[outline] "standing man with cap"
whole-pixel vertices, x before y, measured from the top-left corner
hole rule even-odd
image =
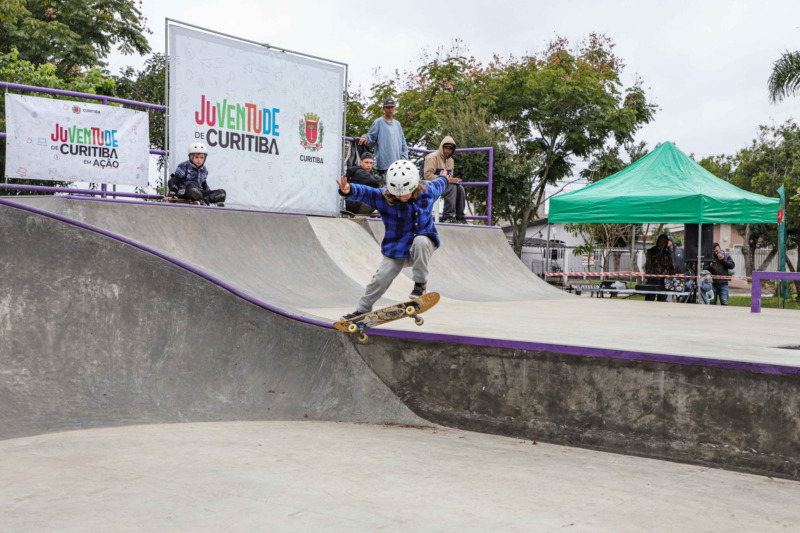
[[[375,120],[367,133],[363,136],[358,138],[358,144],[376,141],[375,158],[375,168],[381,180],[385,181],[386,173],[391,164],[398,160],[408,160],[408,149],[402,127],[399,121],[393,118],[396,107],[394,99],[390,97],[383,102],[384,116]]]

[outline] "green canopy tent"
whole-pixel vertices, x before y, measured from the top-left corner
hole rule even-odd
[[[647,155],[615,174],[583,189],[551,198],[547,223],[687,223],[698,224],[699,231],[703,224],[726,223],[777,223],[780,200],[745,191],[714,176],[670,143],[666,142]],[[698,241],[698,262],[701,247]]]

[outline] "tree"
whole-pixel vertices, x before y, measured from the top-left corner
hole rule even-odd
[[[770,102],[775,103],[782,100],[788,96],[796,96],[800,90],[800,52],[792,52],[786,51],[778,60],[774,62],[772,71],[768,81],[768,91]]]
[[[655,107],[647,103],[640,82],[623,92],[619,76],[624,65],[612,52],[614,45],[607,37],[593,34],[578,44],[576,51],[570,51],[566,39],[556,39],[542,55],[496,65],[492,77],[493,111],[509,133],[508,143],[516,159],[527,162],[536,170],[527,177],[526,195],[512,200],[514,205],[509,219],[512,224],[514,249],[520,253],[528,223],[533,219],[544,200],[547,185],[553,184],[571,173],[576,159],[586,158],[610,141],[620,144],[632,141],[634,133],[653,118]]]
[[[18,51],[13,49],[8,54],[0,54],[0,81],[94,94],[111,94],[114,89],[114,80],[97,69],[92,69],[73,76],[69,81],[61,79],[57,75],[55,65],[49,63],[38,65],[26,60],[21,59]],[[59,182],[32,180],[16,180],[17,184],[56,186],[65,186],[69,184]],[[5,100],[0,97],[0,131],[6,131],[5,120]],[[0,169],[5,169],[5,144],[3,141],[0,145]],[[0,189],[0,195],[17,195],[18,191]],[[68,98],[52,95],[36,94],[40,97],[63,99]]]
[[[647,103],[640,81],[624,91],[619,77],[624,64],[612,52],[614,45],[607,37],[592,34],[572,51],[567,40],[557,39],[542,53],[520,59],[495,57],[486,67],[469,55],[460,41],[455,41],[449,51],[439,50],[434,54],[423,55],[424,64],[414,72],[397,75],[394,81],[373,86],[371,101],[377,106],[379,91],[392,90],[398,98],[397,118],[402,122],[410,146],[422,144],[430,149],[436,148],[442,135],[452,133],[449,117],[462,116],[465,109],[486,114],[481,120],[483,136],[495,138],[496,153],[493,215],[495,220],[502,218],[512,223],[514,251],[520,254],[528,223],[535,219],[537,211],[545,199],[545,188],[571,173],[576,159],[585,158],[611,141],[620,144],[631,141],[635,132],[654,117],[655,107]],[[365,108],[371,119],[379,116],[379,109]],[[461,147],[472,144],[456,139]]]
[[[698,161],[699,165],[717,177],[727,182],[732,183],[734,180],[734,175],[737,162],[735,157],[728,155],[715,155],[711,156],[708,156]]]
[[[493,162],[493,194],[505,197],[525,196],[525,177],[531,173],[533,169],[514,160],[511,152],[504,143],[506,137],[501,130],[493,125],[491,117],[486,108],[470,103],[443,117],[440,126],[442,131],[453,137],[459,147],[494,147]],[[455,175],[465,182],[486,182],[489,165],[489,153],[485,151],[466,153],[456,153],[454,157],[456,161]],[[485,216],[487,212],[488,188],[482,186],[465,187],[469,204],[473,206],[477,215]],[[504,218],[508,213],[505,202],[493,202],[493,219]],[[431,141],[436,142],[438,136]]]
[[[79,75],[83,69],[101,68],[106,66],[105,59],[114,46],[124,54],[145,54],[151,51],[144,34],[151,31],[145,27],[146,20],[136,6],[137,2],[130,0],[95,0],[91,2],[80,0],[0,0],[0,53],[9,54],[14,47],[19,51],[20,59],[28,61],[35,65],[53,63],[57,77],[65,79]]]
[[[137,71],[131,67],[124,69],[120,76],[114,78],[115,83],[113,91],[109,95],[124,99],[161,105],[165,105],[165,96],[166,60],[163,54],[155,53],[145,62],[144,69]],[[165,112],[149,109],[150,148],[155,149],[165,150]],[[158,159],[158,168],[163,169],[167,159],[166,154]]]
[[[583,237],[584,244],[574,250],[574,254],[595,254],[599,245],[602,257],[602,267],[604,271],[608,271],[610,267],[610,257],[612,248],[628,247],[632,246],[631,238],[634,231],[641,235],[641,225],[600,223],[601,224],[578,223],[565,225],[565,229],[574,235]],[[598,150],[593,155],[586,169],[581,171],[580,175],[590,183],[595,183],[620,171],[648,153],[645,141],[635,144],[631,142],[624,145],[629,157],[629,162],[625,163],[620,156],[620,146],[616,145]]]
[[[761,126],[758,138],[754,139],[749,147],[739,151],[736,156],[736,166],[733,176],[733,184],[745,190],[771,197],[776,197],[778,188],[783,185],[787,191],[797,190],[800,185],[800,127],[791,120],[779,126]],[[757,246],[769,246],[777,253],[777,233],[775,224],[752,224],[738,230],[746,235],[747,269],[748,276],[754,268],[754,253]],[[800,242],[800,204],[791,200],[787,202],[785,215],[787,232],[786,241],[787,249],[796,248]],[[796,270],[797,266],[789,263],[790,270]]]

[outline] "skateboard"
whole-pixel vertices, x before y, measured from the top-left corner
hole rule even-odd
[[[171,197],[165,196],[163,199],[169,203],[179,203],[193,205],[200,205],[200,202],[176,197]]]
[[[164,197],[163,200],[169,203],[178,203],[199,206],[203,205],[207,206],[220,207],[224,207],[224,203],[208,204],[204,204],[198,201],[187,199],[175,197]]]
[[[341,320],[334,323],[334,327],[341,331],[354,334],[358,332],[358,340],[363,343],[367,341],[368,337],[364,330],[409,316],[414,318],[416,325],[421,326],[425,320],[419,315],[433,307],[440,300],[440,295],[435,292],[429,292],[416,299],[411,300],[368,312],[355,317],[349,320]]]

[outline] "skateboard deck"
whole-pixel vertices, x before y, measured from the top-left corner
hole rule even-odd
[[[200,205],[200,202],[176,197],[164,197],[164,200],[170,203],[180,203],[192,205]]]
[[[360,342],[365,342],[368,338],[364,330],[406,317],[413,317],[417,325],[421,326],[424,321],[420,314],[432,308],[440,299],[440,295],[435,292],[428,292],[417,298],[368,312],[357,316],[349,320],[340,320],[333,324],[336,329],[349,333],[358,333]]]

